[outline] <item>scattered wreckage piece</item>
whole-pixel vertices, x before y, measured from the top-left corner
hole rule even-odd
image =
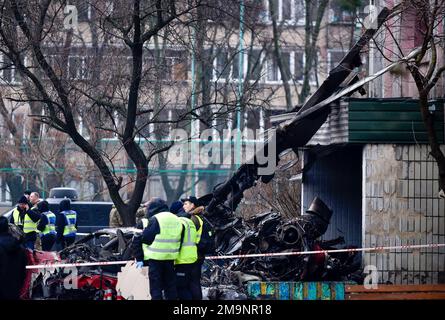
[[[151,298],[149,288],[148,267],[143,267],[138,269],[134,261],[131,261],[126,264],[117,275],[118,281],[117,280],[116,290],[123,299],[130,300],[150,300]]]

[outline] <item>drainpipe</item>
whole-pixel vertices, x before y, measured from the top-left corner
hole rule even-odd
[[[240,166],[241,162],[241,133],[240,129],[241,125],[241,103],[243,96],[243,82],[242,84],[243,76],[243,65],[244,51],[243,47],[244,27],[244,0],[240,0],[240,15],[239,38],[239,48],[238,53],[239,57],[238,62],[238,97],[236,114],[237,120],[237,134],[235,154],[235,162],[237,170]]]

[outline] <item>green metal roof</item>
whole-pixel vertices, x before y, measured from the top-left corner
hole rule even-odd
[[[349,143],[428,143],[428,136],[421,115],[417,99],[392,98],[390,99],[363,99],[349,98],[348,120]],[[444,144],[444,99],[430,101],[430,112],[434,113],[435,123],[435,127],[439,143]]]

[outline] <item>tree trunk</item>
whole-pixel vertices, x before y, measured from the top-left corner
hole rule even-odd
[[[274,54],[277,61],[278,67],[280,71],[282,81],[285,94],[287,110],[289,111],[293,109],[292,98],[289,82],[289,77],[290,73],[289,66],[287,66],[283,63],[282,54],[281,56],[279,41],[280,35],[277,24],[276,17],[276,9],[278,9],[274,7],[274,0],[269,0],[269,4],[270,14],[272,21],[273,36],[274,50]]]
[[[440,148],[440,145],[438,141],[436,132],[434,126],[434,116],[429,112],[428,99],[428,95],[421,92],[419,96],[419,105],[422,116],[423,121],[427,130],[429,142],[431,149],[430,154],[436,161],[438,167],[439,175],[439,190],[445,190],[445,158],[444,154]]]
[[[317,72],[317,70],[313,70],[314,64],[316,60],[317,51],[316,48],[317,40],[320,32],[321,22],[328,4],[328,0],[321,0],[317,9],[317,16],[316,21],[314,27],[312,27],[311,0],[305,0],[306,10],[305,33],[305,61],[303,73],[303,82],[301,90],[299,97],[299,103],[302,104],[310,94],[310,72]]]

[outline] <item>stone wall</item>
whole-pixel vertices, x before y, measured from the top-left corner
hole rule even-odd
[[[365,146],[363,153],[363,247],[416,244],[445,243],[445,199],[438,199],[438,169],[434,159],[430,156],[426,145],[409,145],[371,144]],[[416,250],[394,250],[389,252],[367,253],[363,255],[364,265],[374,265],[379,270],[379,283],[389,282],[397,284],[445,283],[445,252],[443,248]]]

